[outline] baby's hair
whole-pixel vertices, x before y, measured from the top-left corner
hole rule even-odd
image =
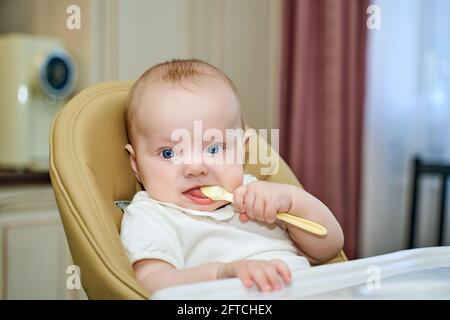
[[[131,126],[134,111],[138,96],[139,89],[147,82],[153,83],[162,82],[176,83],[181,85],[186,84],[193,83],[201,77],[203,76],[207,76],[222,80],[227,85],[231,88],[238,100],[239,99],[239,95],[238,91],[230,78],[219,69],[209,63],[196,59],[172,59],[172,60],[157,64],[151,67],[144,72],[133,85],[129,92],[126,100],[126,104],[124,116],[126,131],[128,140],[132,145],[133,141],[133,134]]]

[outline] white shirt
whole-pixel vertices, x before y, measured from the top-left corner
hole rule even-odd
[[[283,259],[292,270],[306,268],[310,266],[306,258],[297,254],[296,248],[288,236],[283,223],[276,224],[271,226],[253,221],[241,222],[237,213],[230,204],[211,212],[194,210],[180,207],[174,204],[158,201],[149,197],[146,191],[140,191],[135,194],[131,203],[124,211],[121,227],[121,240],[131,263],[144,259],[159,259],[167,262],[178,268],[188,268],[211,262],[228,262],[245,259],[259,259],[263,260],[276,259]],[[258,179],[250,175],[244,175],[243,186]]]

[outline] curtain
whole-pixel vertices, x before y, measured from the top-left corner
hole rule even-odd
[[[356,258],[358,253],[358,237],[361,166],[361,150],[363,123],[365,80],[366,25],[368,0],[285,0],[283,11],[283,38],[281,99],[280,116],[280,154],[290,166],[306,190],[324,202],[334,213],[342,227],[345,235],[345,252],[350,259]]]

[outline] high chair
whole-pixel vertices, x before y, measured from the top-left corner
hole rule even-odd
[[[131,170],[127,153],[124,147],[127,143],[123,115],[126,96],[132,85],[133,81],[114,81],[91,86],[72,98],[54,119],[50,136],[50,175],[58,207],[74,263],[80,267],[82,284],[89,299],[148,299],[149,295],[138,283],[121,243],[119,235],[122,215],[122,211],[113,203],[117,200],[131,200],[133,196],[141,187]],[[250,173],[262,180],[300,185],[295,176],[283,160],[279,157],[279,169],[276,174],[260,176],[260,164],[244,166],[245,172]],[[347,261],[345,255],[342,251],[331,262]],[[258,135],[260,147],[273,149]]]

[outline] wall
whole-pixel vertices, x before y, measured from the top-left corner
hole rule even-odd
[[[0,0],[0,33],[17,32],[27,32],[30,28],[31,14],[31,10],[29,10],[29,0]]]
[[[8,1],[9,12],[14,12],[20,18],[14,27],[18,30],[43,35],[61,37],[79,65],[80,72],[79,89],[101,81],[120,79],[135,79],[147,68],[153,64],[173,58],[182,58],[193,57],[206,60],[222,69],[233,79],[241,94],[244,118],[254,128],[276,128],[278,124],[279,81],[281,38],[281,0],[212,0],[136,0],[132,1],[120,0],[19,0],[15,6]],[[73,3],[81,8],[81,30],[70,30],[66,28],[66,8]]]

